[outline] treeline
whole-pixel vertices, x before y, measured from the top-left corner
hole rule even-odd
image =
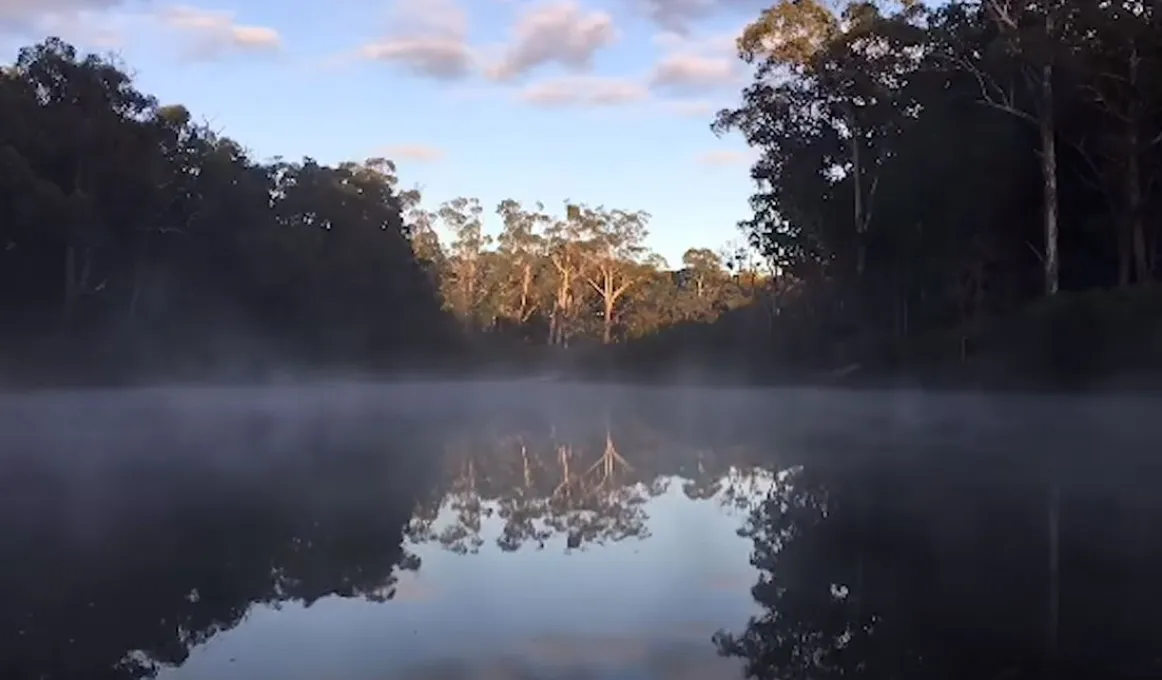
[[[769,335],[738,327],[685,338],[691,351],[767,344],[782,364],[839,367],[856,363],[905,364],[931,358],[952,363],[1000,351],[996,343],[1025,342],[1025,356],[1053,355],[1062,367],[1111,357],[1142,356],[1143,346],[1160,339],[1161,295],[1143,290],[1158,277],[1162,216],[1158,187],[1162,162],[1162,19],[1155,4],[1127,0],[985,0],[942,4],[850,2],[838,6],[816,0],[779,0],[747,28],[738,43],[739,55],[754,71],[738,107],[720,112],[712,128],[719,133],[740,133],[761,154],[751,173],[759,188],[752,199],[753,217],[740,225],[782,276]],[[659,336],[642,357],[671,344]],[[1127,292],[1109,295],[1077,292],[1113,288]]]
[[[649,333],[677,320],[707,320],[746,301],[765,279],[740,259],[697,248],[686,253],[681,270],[669,271],[644,247],[648,214],[569,204],[559,217],[506,200],[496,209],[505,225],[494,243],[483,231],[481,205],[474,199],[456,199],[428,211],[418,190],[402,190],[390,159],[327,166],[312,160],[256,160],[242,145],[211,130],[180,105],[165,105],[137,89],[127,70],[111,58],[82,54],[58,39],[23,49],[0,81],[0,375],[106,379],[123,375],[248,376],[283,367],[321,366],[392,370],[466,365],[528,349],[612,342]],[[441,225],[452,236],[445,248],[435,234]]]
[[[311,160],[258,162],[237,143],[197,124],[183,106],[164,106],[136,89],[128,73],[111,59],[78,55],[73,47],[52,39],[24,50],[0,78],[0,323],[7,372],[44,369],[93,375],[129,369],[204,369],[211,365],[243,370],[248,362],[305,359],[393,365],[448,345],[455,337],[428,278],[413,255],[403,222],[393,165],[382,160],[326,166]]]
[[[939,6],[858,2],[837,7],[814,0],[781,0],[762,13],[738,39],[739,54],[755,75],[736,108],[721,111],[712,127],[718,134],[741,133],[756,150],[754,216],[740,224],[766,275],[734,253],[693,248],[672,268],[646,249],[647,214],[568,202],[559,213],[506,200],[494,208],[502,227],[494,240],[484,233],[485,207],[469,197],[427,207],[418,191],[404,191],[387,159],[325,167],[313,161],[255,161],[240,145],[196,123],[182,106],[164,106],[136,89],[123,68],[53,40],[24,50],[0,80],[0,334],[8,364],[35,365],[34,356],[52,357],[51,364],[161,366],[303,361],[398,368],[461,357],[561,356],[560,348],[624,342],[625,351],[601,352],[616,368],[702,364],[715,370],[742,357],[743,367],[827,372],[861,366],[895,371],[954,366],[1005,373],[1037,363],[1061,373],[1162,367],[1162,296],[1155,285],[1162,251],[1162,30],[1153,5],[1125,1],[953,2]]]
[[[644,337],[679,322],[711,322],[725,312],[749,303],[770,281],[750,259],[745,248],[689,248],[678,267],[673,269],[645,244],[650,216],[645,212],[610,209],[567,202],[559,215],[548,212],[542,203],[528,208],[513,200],[504,200],[494,209],[503,226],[496,238],[484,232],[484,208],[477,198],[456,198],[430,210],[419,206],[419,195],[412,191],[407,217],[416,253],[428,269],[447,310],[459,320],[467,337],[494,338],[527,347],[605,344]],[[449,236],[443,246],[437,230]]]

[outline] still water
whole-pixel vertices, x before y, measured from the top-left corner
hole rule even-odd
[[[97,391],[0,397],[0,679],[163,678],[168,680],[299,679],[726,679],[750,673],[762,678],[1162,678],[1162,408],[1146,398],[936,395],[901,392],[693,390],[480,383],[296,388]]]

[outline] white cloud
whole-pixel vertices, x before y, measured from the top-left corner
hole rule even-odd
[[[247,51],[252,52],[277,50],[281,44],[281,38],[274,28],[236,23],[233,12],[212,10],[184,5],[167,5],[158,9],[152,0],[0,0],[0,33],[24,40],[39,40],[48,35],[55,35],[84,48],[111,48],[123,46],[126,36],[146,35],[160,28],[182,35],[182,45],[190,57],[201,59],[218,58],[229,52]]]
[[[72,17],[89,12],[107,10],[122,4],[120,0],[0,0],[0,28],[7,30],[19,30],[34,29],[42,21],[47,19]]]
[[[752,162],[754,158],[753,152],[749,151],[727,150],[714,150],[700,154],[696,160],[701,165],[716,167],[731,166],[747,164]]]
[[[213,59],[222,57],[231,52],[268,52],[281,48],[281,38],[277,30],[269,27],[237,24],[232,12],[208,10],[185,6],[172,6],[159,11],[158,18],[164,26],[189,36],[188,56],[198,59]]]
[[[454,0],[399,0],[392,9],[390,20],[391,30],[383,40],[362,46],[358,54],[365,59],[393,63],[417,75],[443,80],[453,80],[465,77],[473,70],[474,54],[468,43],[468,15]]]
[[[696,53],[711,56],[736,56],[736,41],[746,27],[745,23],[739,26],[738,30],[717,32],[698,36],[666,30],[660,31],[653,36],[652,42],[668,52],[681,52]]]
[[[13,48],[42,40],[47,36],[56,36],[79,47],[105,49],[115,48],[122,45],[127,13],[116,11],[128,7],[130,0],[0,0],[0,48]]]
[[[661,48],[663,55],[655,65],[649,79],[652,88],[672,93],[698,94],[738,88],[741,84],[745,69],[736,53],[735,44],[737,36],[741,34],[741,28],[737,30],[697,36],[685,35],[671,31],[664,31],[654,35],[653,42]]]
[[[454,80],[468,75],[471,69],[472,56],[464,42],[456,39],[432,37],[408,39],[396,39],[365,45],[360,51],[361,56],[370,60],[398,63],[416,74],[437,79]]]
[[[524,101],[535,105],[547,107],[596,107],[624,105],[639,102],[648,99],[648,90],[639,83],[627,79],[595,77],[570,76],[547,80],[532,84],[521,91],[520,98]]]
[[[689,22],[705,16],[712,13],[717,3],[713,0],[636,0],[636,3],[643,7],[650,18],[663,27],[676,32],[683,33],[687,31]]]
[[[419,144],[400,144],[383,148],[380,153],[389,160],[398,161],[431,162],[442,160],[445,155],[442,150],[429,145]]]
[[[690,53],[668,55],[657,63],[650,77],[650,85],[655,88],[686,92],[698,92],[714,90],[735,85],[739,82],[740,66],[735,60],[721,57],[711,57]]]
[[[513,28],[511,43],[504,49],[503,58],[489,69],[489,76],[497,80],[509,80],[517,78],[540,66],[554,63],[575,71],[585,71],[591,67],[596,52],[618,40],[618,32],[610,15],[599,11],[587,11],[573,0],[552,0],[528,8],[518,18]]]
[[[706,18],[727,14],[735,14],[752,18],[761,10],[770,5],[770,0],[625,0],[637,8],[645,12],[649,18],[662,28],[678,34],[688,34],[695,23]]]

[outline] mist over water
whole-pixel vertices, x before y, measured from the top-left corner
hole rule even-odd
[[[0,397],[0,678],[448,678],[728,678],[749,670],[758,677],[969,678],[1014,677],[1158,677],[1162,554],[1158,403],[1147,398],[965,395],[910,392],[645,388],[525,382],[53,391]]]

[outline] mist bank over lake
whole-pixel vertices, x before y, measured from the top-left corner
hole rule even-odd
[[[881,631],[862,640],[859,663],[920,663],[916,677],[986,677],[999,667],[1063,664],[1117,679],[1140,667],[1154,624],[1135,615],[1162,601],[1149,585],[1162,559],[1151,547],[1162,526],[1154,480],[1162,476],[1157,402],[1141,397],[990,395],[865,390],[692,388],[479,381],[295,386],[59,390],[0,396],[0,602],[0,675],[6,678],[99,678],[250,679],[332,674],[358,678],[428,672],[472,679],[474,667],[533,673],[620,672],[622,677],[668,677],[667,657],[701,670],[700,680],[723,680],[743,662],[769,667],[787,654],[783,625],[821,635],[875,616]],[[1044,645],[1051,582],[1060,599],[1056,652]],[[773,570],[788,590],[780,602],[765,589],[746,590]],[[859,607],[831,597],[834,582],[863,593]],[[1046,571],[1053,544],[1058,546],[1059,580]],[[772,545],[788,526],[796,538],[778,551]]]

